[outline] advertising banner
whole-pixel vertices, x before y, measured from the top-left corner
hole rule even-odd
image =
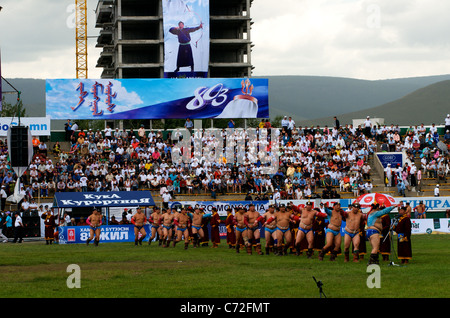
[[[46,81],[46,105],[47,117],[60,120],[75,119],[96,120],[159,119],[173,119],[232,118],[269,118],[269,112],[268,79],[228,78],[210,78],[172,79],[120,79],[116,80],[64,79],[52,79]]]
[[[433,232],[434,228],[434,223],[433,219],[411,219],[411,223],[412,227],[411,230],[411,234],[430,234]]]
[[[101,226],[100,243],[135,242],[134,225],[128,224],[126,225],[119,225]],[[90,226],[66,226],[59,228],[59,244],[73,244],[86,243],[86,241],[90,235]],[[147,234],[151,233],[150,225],[146,224],[144,227]],[[142,241],[148,241],[149,235]]]
[[[437,227],[435,222],[435,230],[438,232],[450,234],[450,219],[448,218],[444,219],[439,219],[439,224]]]
[[[397,153],[388,152],[384,153],[376,153],[376,154],[380,161],[383,167],[386,168],[389,163],[391,167],[395,167],[399,164],[402,168],[403,167],[404,159],[404,154],[402,153]]]
[[[394,197],[395,200],[395,204],[399,204],[401,200],[404,204],[409,203],[413,210],[422,201],[424,205],[429,209],[427,210],[431,212],[444,211],[450,208],[450,197]],[[357,199],[315,199],[309,200],[305,199],[301,200],[278,200],[278,204],[282,203],[287,204],[289,201],[296,205],[306,205],[307,202],[311,201],[314,207],[318,207],[322,201],[325,204],[327,201],[331,207],[334,202],[339,202],[342,208],[346,208]],[[274,201],[270,201],[274,203]]]
[[[29,127],[32,136],[51,136],[51,129],[50,118],[42,117],[23,117],[19,119],[22,126]],[[0,137],[6,137],[9,129],[12,126],[18,126],[18,118],[6,117],[0,117]]]
[[[108,207],[117,207],[140,206],[154,206],[155,204],[150,191],[112,191],[110,192],[59,192],[55,193],[54,203],[54,207],[59,208],[72,208],[76,207],[83,208],[89,207],[93,208]]]
[[[163,14],[164,44],[164,77],[169,78],[190,78],[199,77],[204,78],[208,77],[210,38],[210,27],[209,0],[162,0]]]
[[[233,213],[237,207],[241,205],[248,209],[250,204],[254,204],[255,210],[261,214],[264,214],[268,208],[269,204],[269,201],[174,201],[170,203],[169,207],[174,208],[177,206],[189,206],[193,207],[193,208],[197,206],[204,209],[205,213],[211,213],[213,207],[216,207],[218,212],[219,216],[223,217],[227,217],[227,209],[229,208],[233,209]]]

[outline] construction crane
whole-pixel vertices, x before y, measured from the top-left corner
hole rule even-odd
[[[87,35],[87,7],[86,0],[75,0],[76,26],[76,79],[88,78],[88,66]]]

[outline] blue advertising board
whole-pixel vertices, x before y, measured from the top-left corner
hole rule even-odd
[[[397,153],[381,152],[383,153],[378,153],[376,154],[380,161],[383,167],[386,168],[389,163],[391,167],[395,167],[399,164],[402,168],[404,162],[402,153]]]
[[[122,225],[101,225],[100,243],[118,243],[135,242],[134,225],[130,224],[126,224]],[[90,237],[90,226],[63,226],[59,228],[58,234],[59,244],[85,244],[87,239]],[[144,225],[144,229],[147,234],[143,241],[147,243],[151,236],[151,225],[149,224]],[[219,226],[220,237],[225,239],[227,230],[225,225],[221,224]],[[208,224],[207,230],[210,231],[210,225]]]
[[[86,79],[47,79],[46,84],[46,108],[47,116],[56,120],[78,119],[89,120],[165,119],[172,119],[233,118],[269,118],[269,112],[268,79],[228,78],[191,78],[187,79],[167,78],[160,79],[120,79],[112,80],[100,79],[96,80]]]
[[[55,192],[54,207],[59,208],[72,208],[76,207],[81,208],[86,208],[115,207],[138,206],[154,206],[155,204],[150,191],[113,191],[109,192]]]
[[[102,243],[135,242],[134,225],[127,224],[125,225],[105,225],[101,226],[100,242]],[[90,235],[90,226],[65,226],[59,228],[59,244],[73,244],[86,243],[86,241]],[[151,234],[150,225],[145,225],[144,228],[147,234]],[[150,235],[147,235],[144,241],[148,241]]]

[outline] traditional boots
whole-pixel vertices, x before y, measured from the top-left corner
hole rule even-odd
[[[334,251],[331,251],[330,261],[335,261],[337,256],[337,252],[333,250]]]
[[[260,255],[264,255],[264,253],[263,253],[261,248],[261,244],[257,244],[255,249],[256,249],[257,254]]]
[[[358,250],[354,250],[353,253],[353,262],[358,263],[359,261],[359,252]]]
[[[344,262],[349,262],[349,251],[344,251]]]
[[[376,254],[370,254],[370,256],[369,260],[368,265],[375,264],[379,264],[378,253],[374,253]]]

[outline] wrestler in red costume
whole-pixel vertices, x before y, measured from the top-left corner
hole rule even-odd
[[[297,253],[300,248],[300,243],[305,237],[308,243],[308,247],[307,254],[308,258],[312,257],[313,250],[314,236],[312,229],[314,219],[318,214],[318,216],[327,217],[327,214],[314,209],[312,209],[312,202],[307,202],[306,207],[302,209],[300,220],[300,225],[299,225],[295,243],[296,248],[298,248]]]

